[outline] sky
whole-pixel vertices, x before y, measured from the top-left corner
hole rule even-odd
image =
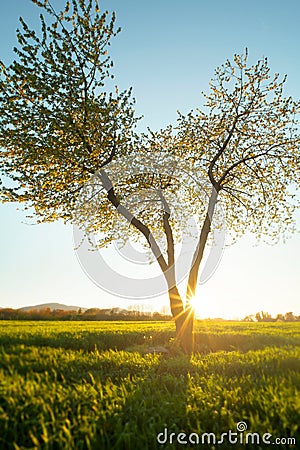
[[[238,0],[217,0],[212,2],[197,0],[153,0],[148,2],[137,0],[106,0],[101,8],[117,11],[117,25],[123,29],[111,46],[110,53],[114,62],[115,83],[122,89],[132,86],[138,115],[144,116],[139,126],[142,131],[148,126],[154,130],[162,128],[170,123],[175,124],[178,110],[184,113],[203,104],[201,92],[206,91],[215,68],[236,53],[241,53],[248,47],[250,63],[267,55],[272,72],[288,75],[285,93],[299,99],[300,60],[299,55],[300,30],[298,24],[300,13],[300,2],[293,0],[285,2],[270,0],[249,2]],[[126,307],[131,304],[143,304],[145,309],[159,310],[168,300],[166,295],[151,299],[129,299],[113,296],[97,286],[86,274],[79,263],[74,247],[72,226],[59,223],[29,225],[24,213],[17,205],[2,204],[0,208],[0,284],[0,306],[14,308],[48,302],[58,302],[70,305],[104,308],[112,306]],[[207,282],[199,286],[197,298],[199,302],[198,314],[202,317],[240,318],[263,310],[273,314],[291,311],[299,315],[299,265],[300,243],[299,233],[284,243],[273,246],[265,244],[255,245],[255,239],[247,234],[235,244],[225,249],[217,270]],[[6,64],[12,60],[18,17],[22,16],[33,27],[37,26],[39,10],[28,0],[11,0],[0,5],[0,57]],[[126,263],[117,263],[119,272],[126,271]],[[64,5],[63,1],[55,0],[54,6]],[[299,213],[297,219],[299,229],[300,219]],[[115,261],[111,255],[111,264]]]

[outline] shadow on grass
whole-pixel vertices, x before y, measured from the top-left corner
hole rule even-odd
[[[0,346],[21,345],[43,347],[61,348],[73,350],[93,351],[96,349],[101,350],[126,350],[132,347],[144,345],[146,342],[150,346],[167,345],[171,340],[175,338],[175,332],[168,331],[154,332],[124,332],[120,333],[106,332],[92,332],[86,331],[76,335],[71,332],[54,333],[54,335],[44,336],[37,334],[27,334],[19,336],[4,335],[0,336]],[[272,346],[279,347],[289,345],[295,345],[300,343],[293,335],[287,334],[280,335],[257,333],[250,334],[199,332],[194,333],[195,341],[195,353],[207,354],[212,352],[223,351],[237,351],[246,352],[250,350],[257,350]]]
[[[191,433],[213,432],[219,434],[235,427],[238,420],[260,413],[263,418],[266,409],[272,416],[275,424],[281,432],[288,433],[289,424],[284,424],[282,418],[282,405],[278,399],[272,404],[275,394],[279,397],[284,385],[281,381],[299,368],[299,360],[283,346],[288,342],[284,338],[280,341],[282,349],[276,350],[277,336],[272,336],[272,346],[261,355],[256,355],[254,344],[262,349],[271,344],[269,339],[263,345],[264,335],[258,336],[259,340],[253,341],[250,349],[249,336],[229,335],[221,336],[196,334],[196,345],[207,345],[206,355],[199,355],[192,358],[182,355],[144,355],[117,350],[91,351],[99,343],[92,340],[95,335],[89,333],[79,351],[71,345],[65,335],[57,335],[55,340],[15,337],[3,351],[2,370],[17,384],[13,386],[14,402],[5,395],[1,396],[0,406],[6,414],[1,416],[3,434],[2,443],[7,450],[15,449],[14,442],[21,448],[38,448],[44,450],[64,448],[80,450],[92,449],[132,450],[196,448],[187,444],[179,444],[175,438],[180,432]],[[46,445],[41,439],[46,426],[52,441]],[[229,350],[238,350],[238,345],[245,351],[246,346],[253,353],[225,352]],[[206,439],[200,448],[209,449],[216,448]],[[164,344],[167,336],[162,334],[154,344]],[[33,431],[38,443],[33,447],[30,435]],[[26,394],[26,385],[32,385],[31,398]],[[118,337],[114,345],[126,346]],[[5,354],[9,353],[9,364],[5,365]],[[244,449],[256,449],[256,445],[246,445]],[[233,448],[229,445],[223,444],[222,449]],[[156,440],[159,433],[161,438],[161,444]],[[262,403],[260,395],[267,395]],[[90,349],[87,343],[94,344]],[[36,418],[42,418],[41,424]],[[269,404],[264,404],[269,397]]]
[[[194,334],[195,344],[195,353],[199,353],[206,354],[211,352],[224,351],[237,351],[246,352],[252,350],[256,350],[263,349],[267,347],[279,347],[288,345],[292,345],[300,344],[300,340],[295,338],[294,336],[285,334],[279,335],[264,333],[258,334],[254,332],[250,334],[224,333],[198,333],[200,332]]]
[[[117,333],[104,331],[105,332],[93,332],[85,331],[77,335],[71,332],[63,332],[48,336],[44,336],[37,334],[27,334],[19,336],[4,335],[0,336],[0,346],[21,345],[43,347],[61,348],[73,350],[94,351],[95,349],[102,350],[124,350],[131,346],[144,344],[145,340],[149,340],[151,332],[121,332]],[[154,334],[152,341],[155,345],[161,345],[168,341],[174,336],[174,332],[162,331]]]

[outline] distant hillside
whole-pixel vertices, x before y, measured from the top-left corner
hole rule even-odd
[[[87,308],[83,308],[78,306],[70,306],[58,303],[44,303],[46,304],[41,304],[33,306],[28,306],[20,308],[19,307],[19,311],[22,311],[27,312],[35,310],[35,311],[39,311],[45,309],[50,308],[51,311],[56,310],[73,311],[77,311],[81,309],[82,312],[86,311]]]

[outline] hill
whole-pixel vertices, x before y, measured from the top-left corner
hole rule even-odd
[[[79,306],[71,306],[58,303],[43,303],[45,304],[41,304],[32,306],[28,306],[20,308],[17,310],[27,312],[35,310],[36,311],[44,310],[45,309],[50,308],[51,311],[55,310],[74,311],[79,311],[80,309],[84,312],[88,308],[83,308]]]

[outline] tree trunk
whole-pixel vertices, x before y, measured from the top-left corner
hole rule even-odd
[[[194,325],[194,310],[188,302],[185,309],[184,309],[182,300],[179,292],[176,286],[169,289],[169,294],[171,311],[176,325],[176,336],[179,342],[181,347],[185,354],[192,354],[194,350],[194,337],[193,333]]]
[[[188,306],[184,311],[184,312],[180,318],[176,320],[176,330],[177,336],[180,342],[181,347],[185,354],[191,355],[194,351],[194,311],[192,307]]]
[[[218,195],[218,192],[214,187],[210,196],[209,203],[205,219],[201,231],[198,243],[194,254],[187,285],[186,300],[186,306],[184,310],[183,303],[176,287],[174,293],[169,293],[171,306],[171,310],[176,323],[176,332],[183,351],[187,354],[192,354],[194,351],[194,311],[191,305],[191,299],[196,295],[197,282],[199,269],[203,256],[204,250],[210,230],[212,220]],[[181,306],[181,311],[179,314],[172,310],[172,303],[175,303],[176,298],[180,298]]]

